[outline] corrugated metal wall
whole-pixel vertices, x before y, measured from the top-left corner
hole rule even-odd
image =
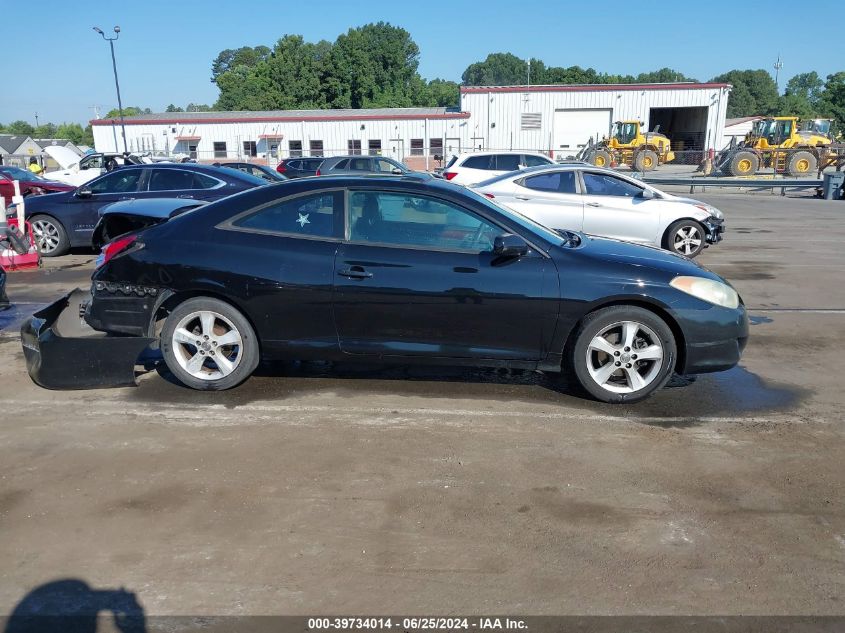
[[[649,108],[668,107],[708,107],[706,148],[718,146],[723,133],[728,90],[721,88],[700,88],[696,89],[663,89],[579,91],[485,92],[461,93],[461,109],[471,113],[469,124],[473,137],[484,140],[484,147],[499,149],[529,149],[547,151],[552,147],[554,111],[568,109],[612,109],[612,120],[637,119],[649,124]],[[541,117],[540,130],[523,130],[520,125],[521,113],[539,113]]]

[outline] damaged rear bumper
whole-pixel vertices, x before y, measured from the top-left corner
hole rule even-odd
[[[88,292],[77,289],[34,314],[21,327],[22,345],[29,375],[40,386],[51,389],[84,389],[101,387],[136,386],[135,366],[143,351],[154,342],[154,338],[130,336],[111,336],[92,329],[81,319],[81,313],[90,297]]]

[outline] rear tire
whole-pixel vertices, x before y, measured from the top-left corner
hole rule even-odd
[[[30,218],[30,222],[38,249],[41,255],[45,257],[55,257],[65,254],[70,248],[70,242],[66,231],[63,225],[57,220],[51,216],[39,214]]]
[[[662,319],[652,312],[643,308],[623,305],[604,308],[588,315],[576,331],[568,360],[569,365],[583,388],[597,400],[613,404],[638,402],[648,397],[667,383],[674,370],[676,359],[676,342],[671,330]]]
[[[809,151],[803,150],[794,153],[790,158],[787,165],[787,171],[790,176],[804,176],[816,172],[818,163],[816,156]]]
[[[611,166],[612,158],[610,153],[605,150],[601,149],[595,151],[590,158],[589,162],[594,165],[598,167],[608,168]]]
[[[634,166],[637,171],[645,172],[654,170],[658,164],[658,154],[652,150],[646,149],[637,153],[634,159]]]
[[[188,387],[199,390],[225,390],[236,386],[248,378],[258,365],[260,355],[258,341],[251,324],[239,311],[229,304],[214,298],[198,297],[186,301],[176,307],[166,319],[160,338],[161,350],[168,368],[179,381]]]
[[[663,245],[665,249],[691,259],[695,258],[706,247],[705,230],[701,224],[693,220],[688,219],[684,219],[675,222],[668,228],[664,237],[664,243]]]
[[[733,176],[747,176],[755,174],[760,169],[760,159],[754,152],[743,150],[735,153],[729,160],[727,167],[728,173]]]

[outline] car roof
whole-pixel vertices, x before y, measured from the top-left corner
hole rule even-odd
[[[505,173],[477,183],[473,186],[478,187],[485,187],[500,182],[542,173],[562,171],[588,171],[606,174],[621,178],[645,187],[657,190],[653,186],[643,182],[627,174],[620,173],[612,169],[595,166],[585,162],[571,163],[555,163],[530,167]]]
[[[464,152],[457,154],[453,154],[460,158],[472,156],[493,155],[524,155],[541,156],[550,160],[550,158],[541,152],[525,150],[483,150],[485,151]]]

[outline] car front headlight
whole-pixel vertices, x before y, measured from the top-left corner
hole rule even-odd
[[[696,208],[700,209],[712,217],[722,220],[724,219],[723,213],[714,207],[704,204],[695,204]]]
[[[678,276],[669,283],[672,287],[702,300],[722,307],[734,309],[738,307],[739,303],[739,296],[731,287],[726,284],[713,280],[701,277],[691,276]]]

